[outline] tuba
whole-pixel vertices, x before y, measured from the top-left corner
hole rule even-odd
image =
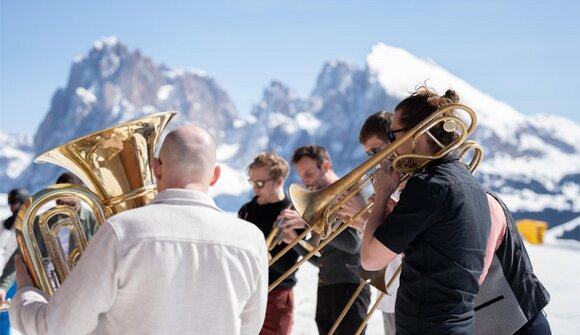
[[[88,244],[75,211],[65,206],[57,206],[36,217],[39,210],[47,203],[58,198],[67,197],[76,198],[86,203],[92,210],[99,224],[103,224],[109,216],[130,209],[140,207],[148,203],[157,194],[151,164],[158,139],[168,123],[177,113],[173,112],[163,112],[150,115],[81,137],[46,152],[35,159],[37,163],[54,163],[74,173],[87,185],[88,189],[77,185],[61,184],[51,186],[32,195],[21,207],[15,223],[16,235],[20,253],[35,286],[51,296],[68,275]],[[68,229],[78,248],[67,257],[58,239],[60,229]],[[37,244],[40,237],[43,241],[46,252],[42,253]],[[57,215],[66,217],[53,224]]]
[[[314,231],[322,236],[321,243],[301,259],[284,274],[269,286],[270,291],[317,252],[333,240],[353,222],[372,208],[373,204],[369,203],[351,218],[344,220],[337,215],[341,205],[359,193],[372,179],[372,171],[385,160],[389,160],[392,167],[403,174],[401,182],[407,179],[414,173],[432,161],[443,157],[453,152],[457,152],[463,155],[472,150],[476,151],[470,164],[477,165],[482,154],[477,152],[478,146],[475,142],[466,141],[468,136],[475,130],[477,123],[477,117],[472,108],[462,104],[454,103],[440,108],[411,129],[397,140],[363,163],[343,177],[327,187],[316,191],[310,191],[297,184],[292,184],[289,190],[290,196],[294,207],[307,223],[308,227],[297,239],[303,239],[309,232]],[[413,148],[421,135],[429,136],[441,148],[436,154],[427,156],[415,154],[396,155],[396,150],[402,144],[411,140]],[[457,134],[456,139],[444,146],[431,134],[430,129],[442,123],[444,131]],[[461,117],[452,113],[455,109],[465,111],[469,122],[464,121]],[[286,252],[295,245],[297,241],[284,248],[279,254]],[[424,162],[419,165],[409,163],[415,159],[420,159]]]

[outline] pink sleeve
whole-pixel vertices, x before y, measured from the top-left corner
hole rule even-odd
[[[497,200],[489,194],[487,194],[488,201],[490,209],[491,224],[490,229],[490,233],[487,240],[483,271],[479,279],[479,283],[482,283],[489,269],[495,252],[500,245],[504,237],[507,223],[503,209]]]

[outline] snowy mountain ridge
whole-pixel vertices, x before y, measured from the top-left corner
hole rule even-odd
[[[334,59],[324,64],[310,96],[302,97],[281,81],[274,80],[265,88],[263,95],[247,117],[241,118],[226,91],[209,75],[202,70],[184,69],[171,69],[164,65],[159,65],[139,51],[130,51],[118,38],[108,38],[96,42],[87,55],[74,60],[66,87],[58,89],[52,99],[50,109],[35,135],[33,147],[20,147],[21,155],[0,153],[0,162],[12,162],[0,164],[1,191],[6,192],[11,186],[22,185],[36,190],[51,183],[60,171],[56,166],[28,165],[16,178],[14,166],[31,163],[15,157],[31,157],[78,137],[146,114],[167,110],[178,110],[182,116],[170,124],[170,129],[184,123],[194,123],[208,130],[219,142],[218,157],[228,172],[227,181],[214,190],[218,203],[228,210],[235,210],[250,197],[245,168],[259,151],[274,151],[289,160],[294,149],[303,144],[316,143],[325,146],[330,152],[335,168],[340,175],[346,173],[366,160],[358,142],[358,131],[367,116],[379,110],[392,110],[399,101],[424,82],[442,95],[447,88],[453,88],[462,98],[462,102],[474,109],[478,116],[478,127],[473,136],[485,149],[484,160],[476,175],[484,184],[500,194],[512,209],[522,214],[566,222],[580,214],[580,126],[572,121],[553,115],[524,116],[506,103],[496,100],[429,60],[423,60],[402,49],[379,43],[372,48],[363,67],[351,62]],[[11,176],[7,174],[9,163],[13,166]],[[290,181],[298,181],[293,173]],[[5,147],[16,148],[9,143]]]

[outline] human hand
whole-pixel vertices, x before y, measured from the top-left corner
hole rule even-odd
[[[28,272],[22,259],[21,255],[15,255],[14,260],[16,272],[17,282],[19,288],[21,288],[27,286],[34,286],[31,278]]]
[[[296,239],[298,236],[298,235],[294,229],[286,229],[283,238],[283,242],[287,244],[289,244],[296,240]]]
[[[391,162],[387,159],[385,159],[376,170],[374,176],[372,180],[372,184],[374,189],[374,197],[376,198],[377,195],[381,195],[383,198],[392,194],[396,190],[401,178],[401,173],[397,170],[392,167]]]
[[[344,223],[349,221],[356,216],[359,212],[365,208],[366,204],[363,196],[359,194],[361,193],[355,195],[343,204],[339,213],[343,217]],[[355,229],[361,234],[364,232],[364,228],[370,211],[366,210],[361,214],[354,220],[350,224],[351,227]]]
[[[6,298],[6,294],[7,294],[6,290],[2,289],[0,289],[0,303],[4,302]]]
[[[306,223],[304,220],[297,211],[293,210],[288,210],[289,209],[282,211],[282,212],[278,217],[278,218],[282,217],[285,218],[285,222],[280,226],[286,230],[291,229],[304,229],[306,225]]]

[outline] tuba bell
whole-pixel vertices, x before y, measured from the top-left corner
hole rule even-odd
[[[151,163],[157,143],[167,124],[178,113],[172,111],[153,114],[78,138],[44,153],[35,159],[35,163],[54,163],[74,173],[87,185],[88,189],[77,185],[61,184],[51,186],[32,195],[21,207],[15,223],[16,235],[20,253],[35,286],[51,296],[66,278],[76,262],[77,258],[81,256],[88,243],[74,210],[64,206],[57,206],[36,217],[39,210],[47,203],[58,198],[67,197],[76,198],[86,203],[92,210],[99,224],[103,224],[109,216],[130,209],[140,207],[148,203],[157,193]],[[78,248],[67,258],[58,239],[58,234],[61,229],[68,229]],[[42,253],[38,246],[39,237],[43,240],[47,254]],[[66,217],[53,224],[48,222],[58,216]]]

